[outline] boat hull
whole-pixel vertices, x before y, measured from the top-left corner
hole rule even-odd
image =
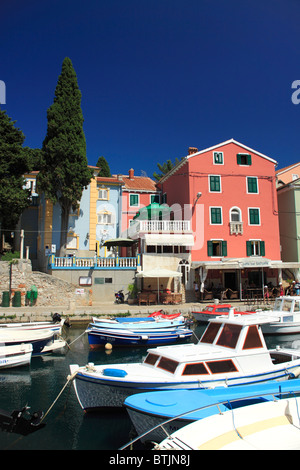
[[[299,334],[300,332],[300,322],[273,322],[275,323],[271,323],[263,325],[262,326],[262,330],[263,334],[271,334],[275,335],[284,334]]]
[[[287,379],[292,375],[299,372],[300,361],[298,359],[293,366],[279,368],[275,370],[259,374],[244,376],[238,376],[229,380],[224,376],[218,379],[204,380],[202,381],[198,379],[186,381],[171,381],[163,380],[159,382],[154,380],[145,382],[138,381],[138,379],[129,381],[126,377],[119,377],[113,376],[113,372],[109,375],[105,376],[103,366],[91,366],[91,369],[74,365],[70,366],[71,374],[77,372],[73,382],[76,394],[81,407],[86,411],[105,408],[116,407],[122,407],[125,400],[128,396],[140,393],[153,391],[182,390],[182,389],[193,390],[205,389],[215,387],[229,387],[239,385],[246,385],[277,380],[282,380]],[[123,370],[112,367],[110,371],[116,371],[116,375]]]
[[[3,369],[12,368],[16,367],[29,365],[31,361],[32,353],[32,345],[30,344],[27,345],[23,344],[19,346],[4,346],[0,347],[0,370]]]
[[[97,328],[92,328],[87,330],[88,334],[88,339],[91,349],[95,349],[104,346],[108,343],[115,346],[140,346],[163,345],[183,342],[192,337],[192,330],[184,330],[153,332],[146,331],[141,333],[129,331],[123,332],[119,330],[114,331]]]
[[[292,379],[294,380],[272,381],[261,384],[237,386],[224,389],[220,388],[208,390],[153,392],[130,396],[126,399],[124,404],[137,433],[141,438],[141,442],[153,441],[158,442],[166,438],[166,434],[171,434],[185,426],[193,422],[216,414],[225,412],[232,408],[237,408],[255,403],[277,399],[285,398],[300,393],[300,379]],[[163,430],[161,426],[163,423]]]
[[[32,344],[32,356],[39,355],[45,346],[52,344],[54,340],[54,332],[50,330],[43,331],[32,332],[24,331],[6,331],[4,332],[0,331],[0,346],[14,346],[24,344]]]

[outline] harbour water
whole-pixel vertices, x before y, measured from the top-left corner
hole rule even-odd
[[[91,413],[84,413],[77,400],[72,383],[68,385],[59,397],[59,395],[66,383],[70,364],[85,365],[88,361],[97,364],[107,364],[125,362],[139,362],[146,354],[146,348],[115,348],[109,353],[102,349],[98,351],[90,351],[87,335],[83,333],[85,329],[85,325],[77,326],[73,325],[68,329],[64,328],[63,335],[71,345],[62,352],[47,356],[33,358],[29,367],[18,368],[0,372],[1,393],[0,408],[7,411],[21,408],[27,404],[31,412],[39,410],[46,412],[51,409],[45,418],[46,426],[37,432],[25,437],[0,431],[0,450],[117,450],[135,436],[131,422],[125,410],[107,411]],[[300,336],[294,335],[283,340],[285,346],[300,348]],[[270,337],[266,339],[269,346],[273,346],[283,343],[282,337]],[[203,329],[203,325],[194,329],[195,333],[199,338]]]

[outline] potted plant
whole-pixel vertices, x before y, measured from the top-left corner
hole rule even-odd
[[[137,296],[138,290],[136,284],[129,284],[128,287],[129,294],[128,297],[128,304],[132,304],[136,303]]]

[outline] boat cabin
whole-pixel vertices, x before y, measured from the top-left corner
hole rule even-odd
[[[273,311],[275,312],[288,313],[292,314],[295,313],[300,313],[300,296],[284,296],[276,298]]]
[[[220,374],[234,374],[256,373],[272,368],[273,363],[286,362],[293,359],[289,356],[278,353],[275,359],[268,350],[259,324],[267,321],[263,315],[249,315],[246,319],[243,315],[230,318],[221,317],[211,321],[197,344],[189,344],[181,346],[166,346],[148,350],[148,354],[143,363],[183,378],[198,376],[208,376]]]

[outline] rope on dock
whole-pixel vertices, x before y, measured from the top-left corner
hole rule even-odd
[[[67,376],[67,381],[52,404],[44,415],[41,420],[41,422],[44,420],[51,410],[69,383],[74,380],[75,377],[79,371],[79,369],[72,374]]]

